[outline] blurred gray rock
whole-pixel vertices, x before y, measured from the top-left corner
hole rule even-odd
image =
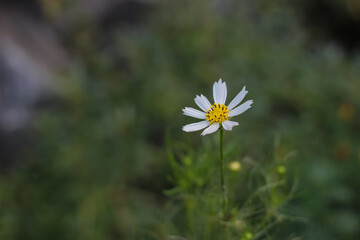
[[[0,132],[11,132],[26,127],[29,121],[34,105],[52,89],[55,72],[64,67],[66,62],[66,54],[57,40],[55,33],[46,23],[27,15],[12,9],[5,11],[3,8],[0,12]]]

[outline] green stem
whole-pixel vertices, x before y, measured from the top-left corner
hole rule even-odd
[[[222,197],[222,207],[223,213],[225,216],[226,204],[226,198],[225,185],[224,181],[223,166],[223,128],[220,128],[220,169],[221,179]]]

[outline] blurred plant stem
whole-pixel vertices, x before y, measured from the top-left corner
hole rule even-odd
[[[225,185],[224,181],[223,166],[223,129],[221,126],[220,131],[220,170],[221,180],[222,198],[222,207],[223,217],[225,217],[226,205],[226,198]]]

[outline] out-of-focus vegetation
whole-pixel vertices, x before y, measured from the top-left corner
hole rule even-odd
[[[57,81],[57,92],[61,100],[49,109],[38,110],[34,123],[35,134],[25,159],[10,171],[0,176],[0,239],[184,239],[321,239],[332,240],[360,238],[360,174],[360,122],[359,118],[360,96],[360,60],[356,51],[349,58],[338,44],[332,42],[310,45],[307,29],[300,23],[297,9],[285,1],[200,1],[162,1],[150,4],[140,16],[135,16],[137,23],[118,24],[110,19],[100,22],[82,18],[67,28],[59,27],[59,35],[65,47],[72,55],[73,64],[60,75]],[[225,161],[231,211],[224,222],[219,215],[218,134],[201,137],[199,133],[183,133],[180,126],[194,121],[182,115],[181,109],[185,106],[195,106],[193,99],[199,92],[211,97],[211,85],[220,77],[229,84],[228,97],[232,99],[245,84],[254,103],[252,108],[238,118],[240,125],[225,134]],[[40,1],[49,22],[66,16],[67,11],[72,7],[70,1]]]

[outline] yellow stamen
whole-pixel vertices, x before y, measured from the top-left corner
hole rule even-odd
[[[226,105],[217,103],[219,104],[214,103],[211,107],[211,108],[207,110],[206,117],[206,118],[210,123],[211,124],[216,123],[220,123],[226,120],[228,120],[228,115],[229,111]]]

